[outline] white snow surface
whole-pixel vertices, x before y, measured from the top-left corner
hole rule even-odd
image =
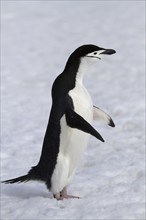
[[[145,186],[145,169],[144,163],[145,159],[144,140],[145,135],[144,126],[144,49],[145,45],[144,16],[144,1],[1,1],[1,19],[1,103],[1,180],[13,178],[27,173],[31,166],[36,165],[39,159],[44,136],[51,106],[51,87],[54,80],[63,69],[68,57],[78,46],[91,43],[102,47],[115,49],[117,53],[99,61],[86,75],[85,84],[93,99],[94,104],[106,111],[113,119],[116,125],[115,129],[97,122],[93,124],[107,142],[103,143],[92,137],[71,185],[69,189],[70,194],[79,196],[82,198],[59,201],[53,199],[51,194],[42,183],[37,182],[9,185],[1,184],[1,219],[35,219],[71,219],[124,220],[140,220],[145,219],[145,196],[144,192]]]

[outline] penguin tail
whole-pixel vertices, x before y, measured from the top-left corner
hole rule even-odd
[[[37,166],[32,167],[29,172],[25,175],[12,179],[5,180],[0,183],[10,184],[17,183],[27,182],[32,180],[33,181],[41,181],[46,182],[48,178],[46,175],[44,176],[41,174],[46,172],[42,172],[45,171],[37,165]]]
[[[21,176],[16,178],[3,181],[2,182],[2,183],[9,184],[17,183],[28,182],[30,179],[31,181],[31,178],[29,174],[29,172],[27,175]]]

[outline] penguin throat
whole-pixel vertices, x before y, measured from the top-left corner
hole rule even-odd
[[[80,84],[82,85],[83,83],[84,76],[86,73],[89,67],[92,63],[91,62],[87,62],[89,61],[85,58],[83,58],[82,60],[81,58],[80,64],[78,70],[76,74],[76,81]]]

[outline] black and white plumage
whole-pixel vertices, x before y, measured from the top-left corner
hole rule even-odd
[[[70,56],[62,73],[55,80],[52,87],[52,106],[49,120],[45,135],[40,159],[37,165],[31,168],[31,170],[25,175],[14,179],[3,181],[5,183],[26,182],[30,180],[34,180],[43,181],[47,187],[53,194],[56,199],[70,198],[74,198],[76,197],[67,195],[67,187],[74,175],[77,166],[84,151],[85,151],[88,141],[89,134],[104,142],[103,138],[101,136],[91,125],[93,118],[97,119],[101,119],[114,128],[115,125],[110,116],[100,109],[94,106],[91,98],[83,83],[84,72],[85,73],[90,65],[95,62],[103,56],[107,55],[114,54],[115,50],[101,48],[97,46],[88,44],[90,45],[84,45],[76,49]]]

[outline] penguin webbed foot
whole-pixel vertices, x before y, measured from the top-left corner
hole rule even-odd
[[[53,194],[54,198],[56,198],[58,200],[68,199],[73,198],[80,199],[80,197],[76,196],[68,195],[67,192],[66,186],[61,192],[54,195]]]

